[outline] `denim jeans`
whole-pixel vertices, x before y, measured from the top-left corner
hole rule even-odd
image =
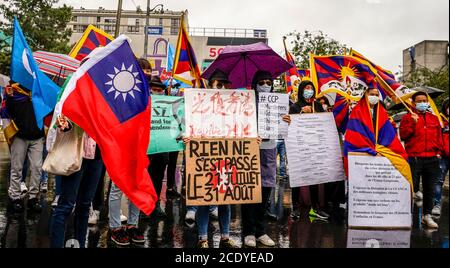
[[[122,226],[120,218],[121,201],[123,193],[113,182],[112,184],[109,197],[109,227],[112,229],[120,228]],[[137,226],[139,218],[140,210],[128,199],[128,217],[127,224]]]
[[[58,175],[55,175],[55,195],[61,195],[62,192],[61,185],[62,176]]]
[[[285,177],[286,175],[286,153],[285,144],[284,140],[278,140],[276,150],[277,148],[277,155],[281,156],[280,157],[279,174],[280,177]]]
[[[197,212],[198,208],[197,206],[187,206],[186,209],[188,211],[192,211]],[[209,212],[215,211],[214,210],[218,207],[216,206],[209,206]]]
[[[80,248],[85,248],[86,237],[87,233],[88,225],[89,212],[92,200],[93,200],[98,183],[100,179],[103,163],[101,159],[97,160],[83,159],[82,167],[79,171],[69,176],[61,176],[61,193],[58,204],[53,213],[51,227],[51,248],[64,248],[66,223],[75,205],[74,222],[74,238],[79,242]]]
[[[242,233],[244,237],[249,235],[253,235],[259,237],[266,234],[266,215],[268,204],[269,198],[271,194],[273,188],[267,187],[262,187],[262,202],[257,204],[244,204],[241,206],[242,216]]]
[[[449,163],[447,158],[443,158],[441,159],[440,160],[440,164],[441,174],[438,179],[435,185],[434,205],[436,206],[440,206],[441,205],[442,189],[446,176],[449,170]]]
[[[197,209],[197,215],[198,235],[200,240],[206,240],[208,233],[209,213],[211,210],[211,206],[198,206]],[[218,208],[219,224],[221,236],[224,238],[229,238],[229,227],[231,219],[231,209],[230,205],[219,205]]]

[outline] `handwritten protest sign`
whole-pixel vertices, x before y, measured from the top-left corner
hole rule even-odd
[[[152,95],[151,99],[152,103],[150,142],[147,153],[149,154],[153,154],[165,152],[172,152],[184,150],[184,144],[181,138],[184,131],[184,97],[179,97]]]
[[[188,137],[257,137],[256,109],[255,94],[253,90],[225,90],[203,89],[185,89],[186,116],[186,132]]]
[[[387,158],[379,156],[374,156],[355,154],[349,154],[348,160],[349,172],[349,200],[348,223],[349,227],[357,227],[386,228],[390,229],[394,228],[407,229],[411,228],[411,188],[409,183],[404,177],[392,164]]]
[[[292,121],[289,127],[288,137],[286,140],[286,149],[289,166],[290,187],[297,187],[320,184],[330,182],[345,180],[340,142],[334,118],[332,113],[310,113],[312,114],[291,115]]]
[[[289,108],[289,97],[287,94],[267,93],[259,93],[258,96],[259,100],[258,105],[258,132],[262,139],[286,139],[288,132],[288,123],[282,120],[282,116],[288,114]]]
[[[246,139],[222,139],[214,138],[212,139],[193,139],[188,143],[186,151],[186,193],[187,205],[193,206],[256,203],[261,203],[261,187],[260,158],[259,147],[256,138]]]

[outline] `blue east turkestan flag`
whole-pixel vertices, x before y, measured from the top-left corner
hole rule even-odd
[[[12,49],[11,70],[11,78],[14,82],[18,83],[25,89],[31,90],[32,94],[32,101],[37,122],[38,128],[43,129],[43,119],[54,109],[60,89],[54,82],[41,71],[39,69],[32,55],[32,51],[28,45],[21,28],[16,18],[14,18],[14,36]]]

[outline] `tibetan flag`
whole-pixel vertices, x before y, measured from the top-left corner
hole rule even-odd
[[[149,162],[146,154],[149,142],[150,132],[150,112],[149,91],[145,76],[133,54],[127,37],[122,35],[97,52],[78,69],[67,86],[61,98],[62,113],[82,129],[95,140],[100,149],[103,161],[112,180],[137,207],[146,214],[151,214],[158,198],[147,170]]]
[[[378,104],[374,107],[375,120],[373,120],[369,104],[367,98],[362,98],[354,108],[350,114],[344,141],[345,166],[347,167],[347,159],[348,153],[353,152],[366,153],[375,156],[379,154],[384,157],[388,158],[393,165],[407,180],[410,184],[412,190],[412,177],[407,154],[399,139],[396,131],[389,119],[387,112],[382,105]]]
[[[285,53],[286,57],[286,61],[290,63],[293,67],[288,70],[285,74],[286,92],[288,93],[292,91],[293,90],[293,86],[295,81],[300,79],[300,75],[299,74],[293,57],[290,52],[286,50]]]
[[[305,80],[309,80],[311,79],[310,70],[308,69],[297,69],[299,76],[302,81]]]
[[[317,97],[321,97],[328,93],[334,92],[341,95],[350,100],[357,101],[362,97],[365,90],[369,88],[373,88],[375,85],[376,71],[367,63],[357,58],[350,56],[319,56],[311,55],[310,60],[311,79],[317,91]]]
[[[173,78],[182,82],[192,87],[201,88],[206,88],[205,84],[201,77],[201,73],[196,58],[194,50],[189,40],[189,37],[186,29],[184,25],[184,16],[181,21],[177,44],[177,47],[175,52],[173,68],[172,73]]]
[[[347,127],[349,117],[350,113],[350,101],[338,94],[336,96],[335,103],[333,107],[333,113],[335,120],[337,126],[340,133],[345,134]]]
[[[57,98],[60,88],[48,77],[41,71],[32,55],[32,52],[25,38],[21,28],[16,18],[14,18],[14,35],[11,59],[11,78],[14,82],[19,83],[21,87],[31,91],[31,95],[33,107],[38,127],[42,129],[44,125],[44,118],[52,112],[56,104]]]
[[[91,51],[98,47],[103,47],[110,43],[114,38],[105,32],[99,29],[92,25],[89,25],[85,31],[81,38],[76,44],[69,54],[69,56],[76,59],[80,61],[84,59],[88,55],[89,55]]]

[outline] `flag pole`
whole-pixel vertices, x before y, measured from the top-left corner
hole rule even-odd
[[[388,88],[400,101],[404,106],[410,113],[414,113],[410,108],[404,101],[401,97],[399,97],[395,91],[380,77],[378,73],[376,73],[376,77],[379,81],[385,85],[385,88]]]
[[[285,56],[287,59],[288,49],[287,51],[286,41],[287,37],[285,36],[283,36],[283,43],[285,51]],[[286,72],[284,73],[285,81],[285,92],[288,92],[288,86],[287,82],[288,78]]]

